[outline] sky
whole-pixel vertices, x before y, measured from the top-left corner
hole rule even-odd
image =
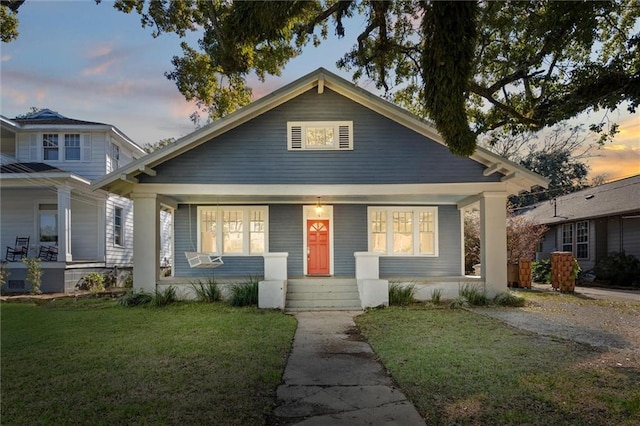
[[[141,146],[171,137],[179,138],[196,130],[188,116],[197,109],[194,104],[186,101],[173,83],[163,75],[172,70],[171,58],[181,54],[180,39],[172,34],[163,34],[155,39],[151,36],[152,28],[141,28],[139,15],[122,13],[112,8],[112,1],[104,0],[97,6],[93,0],[27,0],[18,11],[20,36],[15,41],[0,44],[0,114],[9,118],[28,112],[33,107],[50,109],[70,118],[112,124]],[[628,114],[624,107],[607,114],[610,121],[620,123],[620,134],[603,148],[594,151],[595,157],[588,160],[591,176],[605,173],[610,181],[640,173],[640,114]],[[289,63],[280,77],[267,77],[266,82],[250,81],[255,100],[321,66],[351,81],[351,75],[337,68],[335,63],[351,46],[365,24],[356,19],[348,23],[346,37],[339,39],[331,35],[319,48],[310,47],[309,51]],[[581,116],[572,122],[587,125],[602,120],[603,112]],[[375,93],[374,83],[360,80],[360,86]],[[195,47],[197,34],[187,36],[187,41]]]

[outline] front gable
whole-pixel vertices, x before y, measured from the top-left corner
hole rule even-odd
[[[156,176],[139,175],[140,183],[289,184],[399,184],[424,183],[498,182],[501,176],[497,174],[483,176],[484,166],[473,159],[452,155],[447,147],[337,93],[326,88],[322,93],[312,89],[239,126],[155,167]],[[291,150],[289,132],[292,124],[309,123],[341,123],[352,122],[352,149],[337,149]]]

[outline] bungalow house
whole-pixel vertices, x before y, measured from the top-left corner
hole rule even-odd
[[[93,191],[91,182],[143,156],[146,152],[113,125],[67,118],[58,113],[46,109],[22,118],[10,119],[0,116],[1,131],[0,206],[0,231],[3,267],[8,275],[3,291],[28,291],[25,265],[20,261],[22,257],[41,257],[44,275],[41,290],[45,292],[61,292],[73,290],[79,279],[88,272],[111,270],[115,267],[128,268],[133,267],[133,203],[129,199],[103,191]],[[13,255],[17,237],[29,238],[26,253]]]
[[[359,285],[355,303],[364,306],[383,304],[389,279],[409,279],[422,285],[442,288],[457,295],[459,284],[474,280],[464,276],[463,210],[478,207],[482,218],[482,277],[475,280],[493,294],[507,289],[506,230],[506,197],[537,185],[546,186],[544,178],[479,147],[470,158],[453,156],[431,124],[321,68],[258,100],[97,181],[93,188],[132,198],[134,205],[134,289],[151,292],[170,284],[187,290],[190,281],[216,273],[214,278],[262,276],[260,306],[290,307],[287,289],[321,287],[341,278],[340,285]],[[173,276],[160,280],[157,254],[160,246],[158,212],[163,204],[175,209]],[[277,294],[272,304],[261,301],[270,283]],[[195,268],[220,264],[208,261],[210,255],[221,256],[223,264],[214,270]],[[373,287],[380,289],[378,296],[369,294]]]
[[[613,252],[623,252],[640,258],[640,174],[628,178],[615,181],[562,196],[549,201],[536,204],[524,214],[529,218],[549,227],[537,255],[539,259],[549,258],[552,251],[561,251],[572,252],[583,270],[587,271],[593,268],[598,261]]]

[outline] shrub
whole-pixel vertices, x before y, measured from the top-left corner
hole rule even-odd
[[[123,285],[125,289],[132,289],[133,287],[133,275],[130,271],[130,273],[128,273],[124,281],[124,285]]]
[[[152,296],[148,294],[144,293],[127,293],[118,299],[118,303],[120,306],[124,306],[128,307],[145,305],[149,304],[152,300]]]
[[[540,259],[542,260],[532,262],[532,278],[533,282],[551,284],[551,259]]]
[[[431,295],[431,301],[434,305],[438,305],[441,303],[442,289],[433,289]]]
[[[39,258],[23,258],[22,261],[27,267],[27,271],[26,278],[29,282],[31,286],[30,292],[33,294],[38,294],[42,293],[40,289],[41,284],[42,280],[42,271],[41,262]]]
[[[96,294],[105,291],[105,275],[96,272],[92,272],[82,277],[76,285],[76,289],[81,290],[87,290],[94,294]]]
[[[395,282],[390,284],[389,289],[389,305],[397,305],[406,306],[414,301],[415,287],[413,284],[407,285],[402,285],[399,283]]]
[[[207,279],[207,281],[203,282],[199,280],[191,283],[195,293],[198,301],[211,303],[212,302],[216,302],[221,300],[221,293],[215,280],[211,279]]]
[[[521,297],[509,292],[502,292],[497,294],[494,298],[494,303],[501,306],[516,307],[524,307],[526,300],[522,297]]]
[[[258,288],[259,278],[250,276],[245,282],[234,285],[232,289],[230,304],[233,306],[258,306]]]
[[[623,252],[613,252],[606,257],[598,261],[594,268],[594,272],[598,280],[605,281],[614,286],[640,286],[640,260],[632,255],[628,255]]]
[[[459,289],[459,295],[467,300],[470,305],[475,306],[483,306],[488,304],[489,300],[485,289],[478,286],[469,284],[465,284],[464,286]]]
[[[465,297],[461,296],[460,296],[450,302],[449,304],[449,308],[452,309],[456,309],[469,307],[469,302]]]
[[[172,286],[170,286],[161,292],[157,290],[151,301],[152,305],[158,307],[163,307],[175,302],[177,300],[176,295],[176,289]]]

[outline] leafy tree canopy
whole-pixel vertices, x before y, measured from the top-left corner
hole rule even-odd
[[[329,36],[330,27],[338,37],[353,37],[354,45],[338,62],[338,67],[352,72],[354,81],[366,76],[385,92],[386,97],[419,115],[432,119],[453,153],[469,156],[475,149],[477,136],[496,129],[513,134],[545,128],[586,111],[615,108],[624,102],[633,113],[640,102],[640,34],[637,26],[640,10],[639,0],[586,1],[564,2],[541,0],[530,2],[399,0],[392,1],[354,0],[277,1],[269,2],[214,0],[115,0],[114,7],[126,13],[139,13],[143,27],[152,27],[154,37],[169,31],[184,37],[190,31],[202,32],[197,47],[182,43],[183,54],[172,59],[174,70],[166,74],[188,100],[196,100],[212,119],[218,118],[251,101],[251,91],[246,78],[253,73],[263,80],[266,75],[278,75],[290,60],[302,54],[305,46],[319,44]],[[344,22],[356,14],[366,18],[366,26],[357,34],[347,34]],[[595,124],[592,130],[605,132],[603,125]]]
[[[0,0],[0,40],[6,43],[18,38],[18,22],[17,14],[19,7],[23,4],[25,0]]]

